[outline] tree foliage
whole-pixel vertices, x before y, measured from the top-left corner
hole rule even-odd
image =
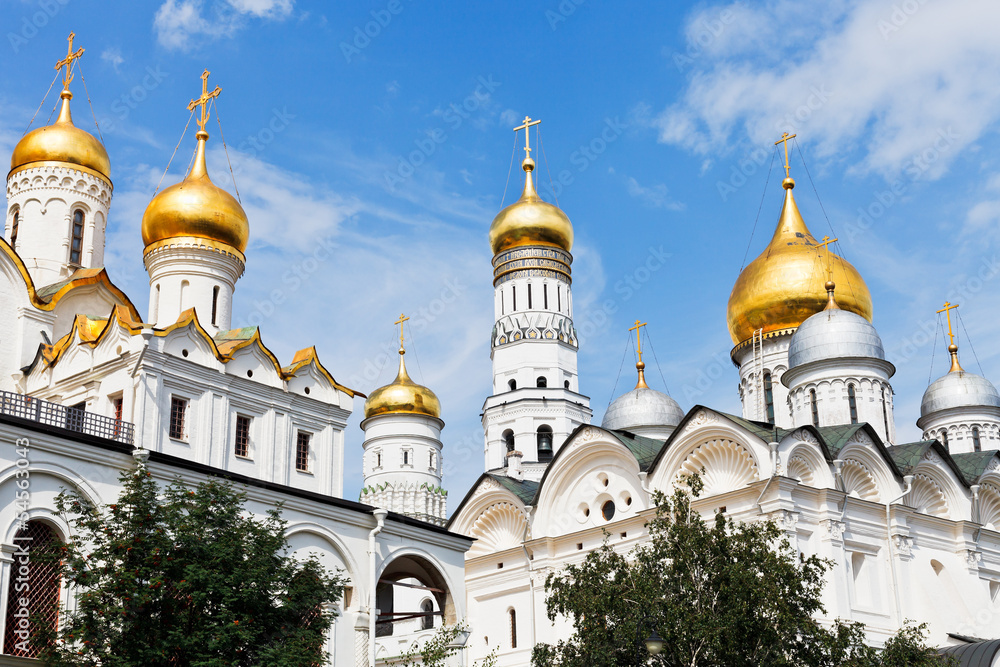
[[[401,657],[401,661],[397,664],[401,667],[419,666],[424,667],[446,667],[449,663],[449,659],[463,649],[453,645],[459,634],[468,630],[468,626],[463,623],[452,625],[446,625],[439,628],[430,639],[418,646],[413,647]],[[472,667],[495,667],[497,663],[496,648],[491,653]]]
[[[287,555],[286,524],[277,507],[257,519],[245,509],[246,494],[226,482],[211,479],[190,489],[177,480],[161,490],[143,465],[121,475],[122,490],[116,503],[97,508],[76,492],[64,491],[57,499],[58,510],[68,516],[75,533],[57,555],[64,580],[74,590],[77,605],[64,613],[60,630],[40,638],[43,661],[54,666],[149,667],[158,665],[211,667],[263,665],[285,667],[325,664],[324,637],[336,614],[327,607],[341,597],[344,583],[339,573],[328,573],[313,556],[303,562]]]
[[[657,494],[657,512],[648,525],[649,540],[626,555],[617,552],[606,542],[582,561],[546,578],[547,611],[550,621],[563,616],[573,623],[574,635],[554,645],[540,644],[533,651],[534,666],[583,667],[611,667],[644,664],[693,667],[810,666],[943,665],[934,652],[923,645],[924,626],[907,626],[880,652],[865,645],[862,625],[838,622],[827,628],[816,619],[824,611],[819,597],[829,563],[816,557],[798,557],[779,528],[772,522],[736,522],[719,513],[707,524],[690,504],[703,486],[695,475],[669,497]],[[663,652],[651,659],[642,643],[653,627],[664,640]]]

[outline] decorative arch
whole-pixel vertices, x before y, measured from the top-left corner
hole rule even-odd
[[[815,436],[804,429],[798,434],[804,441],[797,443],[782,457],[785,462],[784,467],[784,475],[796,479],[804,485],[816,488],[830,487],[832,481],[827,462],[819,450],[818,441],[814,441]]]
[[[1000,531],[1000,486],[994,483],[987,482],[980,485],[979,502],[980,523],[989,530]]]
[[[381,566],[377,581],[381,583],[391,583],[410,578],[415,579],[430,590],[439,608],[443,613],[443,617],[445,625],[453,625],[460,620],[459,603],[453,595],[454,586],[441,566],[432,555],[416,548],[405,548],[391,554]]]
[[[842,477],[845,489],[849,496],[853,496],[867,501],[880,502],[880,492],[875,478],[865,463],[855,458],[844,459],[842,471]]]
[[[928,475],[921,473],[914,474],[914,479],[910,493],[905,496],[903,501],[905,505],[912,508],[921,513],[937,516],[949,516],[949,507],[944,492],[939,484]]]
[[[478,516],[468,534],[477,540],[469,551],[467,556],[472,557],[493,553],[520,546],[524,537],[527,521],[522,510],[511,502],[499,502],[489,507]]]
[[[357,581],[358,565],[352,553],[337,534],[320,524],[312,522],[301,522],[289,525],[286,529],[285,534],[286,541],[298,535],[314,535],[328,545],[332,551],[346,566],[346,576],[352,582]]]
[[[703,496],[708,497],[743,487],[759,479],[759,472],[756,462],[749,450],[740,443],[730,439],[719,438],[704,442],[692,450],[682,462],[675,476],[675,480],[682,475],[700,474],[704,484]]]

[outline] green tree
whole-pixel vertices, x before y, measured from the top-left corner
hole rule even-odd
[[[56,556],[63,576],[76,595],[76,608],[64,614],[61,630],[39,637],[43,662],[56,666],[146,667],[311,666],[325,663],[324,636],[336,615],[325,605],[336,602],[344,592],[341,573],[328,573],[313,556],[301,562],[288,555],[280,508],[271,509],[265,517],[255,518],[245,508],[246,494],[215,478],[192,488],[176,481],[160,489],[143,464],[121,474],[122,489],[117,502],[100,509],[75,492],[64,491],[57,499],[57,508],[68,516],[75,533]]]
[[[418,665],[422,667],[447,667],[450,658],[463,649],[454,645],[455,641],[461,633],[468,630],[468,626],[464,622],[453,625],[446,625],[439,628],[434,635],[421,645],[413,647],[401,657],[401,661],[397,663],[400,667],[409,667]],[[496,656],[497,650],[495,649],[481,661],[475,664],[474,667],[495,667],[497,660]]]
[[[719,513],[709,525],[690,504],[703,486],[696,475],[668,496],[656,495],[657,512],[648,525],[649,540],[626,556],[615,551],[608,543],[587,555],[583,562],[546,577],[547,613],[551,621],[561,616],[571,620],[575,634],[555,645],[539,644],[533,651],[534,666],[583,667],[622,667],[635,665],[638,658],[637,630],[646,616],[664,640],[663,652],[650,659],[650,664],[691,667],[812,666],[943,665],[934,652],[923,645],[924,626],[904,628],[881,653],[866,646],[861,624],[837,622],[829,629],[815,619],[824,611],[819,597],[829,563],[816,557],[798,557],[780,529],[772,522],[736,522]]]

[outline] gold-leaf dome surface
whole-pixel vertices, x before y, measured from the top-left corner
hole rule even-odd
[[[827,251],[821,247],[805,225],[792,194],[794,180],[785,178],[785,199],[777,228],[767,248],[743,270],[735,284],[728,302],[727,321],[732,340],[737,345],[751,338],[756,330],[762,329],[764,334],[796,328],[810,316],[824,309],[828,300],[825,284],[827,280]],[[830,262],[837,289],[837,303],[841,308],[855,313],[871,321],[873,314],[871,295],[862,277],[850,263],[831,252]]]
[[[514,203],[501,210],[494,219],[489,229],[489,240],[494,255],[518,246],[539,245],[557,246],[569,253],[573,243],[573,228],[569,219],[561,209],[542,200],[533,186],[532,173],[534,162],[528,157],[521,166],[526,173],[525,185],[521,197]]]
[[[197,153],[191,170],[184,180],[165,189],[154,197],[147,207],[142,219],[141,230],[143,242],[147,247],[160,241],[182,237],[195,237],[208,239],[234,248],[241,253],[245,252],[249,238],[249,225],[247,215],[238,201],[229,193],[212,182],[208,174],[205,159],[205,145],[209,134],[201,131],[197,133],[198,141]]]
[[[404,351],[400,348],[399,372],[393,382],[372,392],[365,402],[364,413],[366,419],[380,414],[417,414],[440,418],[441,409],[439,399],[430,389],[416,383],[408,376],[403,358]]]
[[[11,156],[11,173],[38,163],[59,162],[82,167],[98,175],[110,183],[110,163],[107,151],[101,142],[91,134],[73,124],[70,111],[70,102],[72,95],[68,90],[64,90],[61,95],[62,100],[60,113],[54,124],[38,128],[28,133],[17,144]]]

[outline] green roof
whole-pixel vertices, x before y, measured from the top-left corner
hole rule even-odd
[[[860,423],[856,424],[851,424],[827,426],[817,428],[821,440],[826,446],[833,459],[836,459],[840,452],[846,445],[850,439],[860,430],[864,428],[865,423]]]
[[[953,454],[951,456],[965,481],[970,485],[976,483],[981,476],[985,471],[991,460],[1000,453],[996,450],[989,450],[987,451]]]
[[[913,443],[903,444],[886,448],[887,452],[902,474],[908,474],[917,466],[928,449],[933,445],[934,441],[922,441]]]
[[[526,505],[530,505],[539,487],[538,482],[527,480],[517,480],[507,476],[499,474],[487,473],[488,478],[489,477],[514,494]]]
[[[753,421],[722,412],[717,413],[721,415],[751,432],[765,442],[770,442],[776,440],[780,442],[792,430],[778,428],[771,424],[764,422]]]
[[[665,446],[665,441],[645,437],[633,434],[627,431],[618,431],[614,430],[609,432],[615,436],[632,454],[636,459],[639,465],[641,472],[646,472],[661,450]]]

